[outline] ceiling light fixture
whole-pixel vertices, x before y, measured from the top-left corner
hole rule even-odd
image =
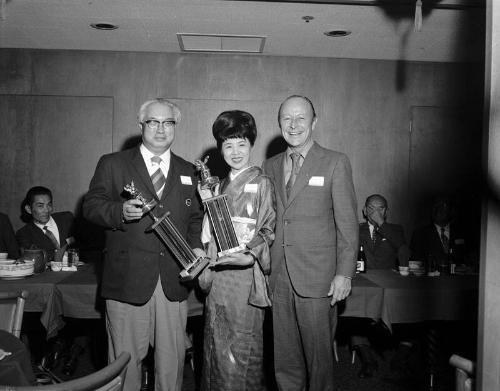
[[[118,29],[118,26],[116,25],[111,24],[107,23],[93,23],[89,25],[91,27],[98,30],[113,30]]]
[[[313,20],[314,20],[314,17],[312,16],[303,16],[302,19],[307,23],[308,23]]]
[[[351,31],[347,30],[333,30],[331,31],[327,31],[323,34],[329,37],[344,37],[351,34]]]

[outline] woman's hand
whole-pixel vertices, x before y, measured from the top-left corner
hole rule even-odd
[[[214,262],[213,260],[208,266],[212,268],[217,268],[223,266],[236,266],[241,267],[252,266],[255,261],[254,257],[249,253],[243,253],[239,252],[237,253],[233,253],[219,258]]]

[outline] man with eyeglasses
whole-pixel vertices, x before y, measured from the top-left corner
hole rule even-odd
[[[108,358],[111,362],[123,351],[131,352],[132,357],[128,366],[124,389],[136,391],[141,388],[141,362],[146,356],[150,345],[154,346],[155,376],[155,390],[181,390],[184,362],[188,288],[179,281],[180,266],[155,233],[148,229],[153,222],[151,218],[143,215],[141,201],[134,199],[128,199],[122,189],[132,181],[146,199],[155,199],[158,204],[153,212],[159,216],[168,211],[173,222],[197,255],[204,255],[200,238],[203,213],[196,192],[197,179],[194,166],[170,151],[175,135],[175,129],[181,118],[180,108],[168,100],[159,98],[143,103],[138,114],[138,126],[142,134],[142,144],[138,147],[106,155],[100,159],[83,204],[83,214],[89,220],[106,228],[106,249],[101,290],[101,294],[106,300],[106,318],[108,337]]]

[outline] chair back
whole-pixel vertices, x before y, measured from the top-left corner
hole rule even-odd
[[[20,336],[24,310],[25,301],[28,295],[28,291],[23,291],[19,292],[0,292],[0,329],[7,331],[19,338]]]
[[[475,370],[475,366],[473,362],[460,356],[456,355],[452,355],[449,362],[455,369],[455,391],[471,391],[474,389],[474,385],[473,378]]]
[[[122,352],[117,358],[117,359],[104,368],[92,374],[73,380],[53,385],[26,387],[12,387],[8,388],[8,391],[122,391],[126,374],[127,365],[129,362],[131,357],[128,352]]]

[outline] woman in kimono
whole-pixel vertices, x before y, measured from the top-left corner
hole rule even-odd
[[[254,118],[247,112],[236,110],[220,113],[213,125],[213,133],[219,150],[230,169],[229,176],[221,182],[220,192],[227,195],[228,205],[240,244],[246,245],[244,250],[217,258],[217,247],[214,237],[210,234],[209,219],[205,218],[203,240],[208,246],[207,252],[213,261],[199,277],[200,286],[208,294],[205,307],[204,352],[201,386],[202,391],[214,390],[245,391],[266,389],[264,381],[263,354],[263,325],[265,309],[271,305],[267,289],[267,276],[270,271],[270,260],[269,247],[274,239],[275,215],[275,202],[273,185],[270,179],[262,173],[261,168],[250,164],[250,153],[255,141],[257,134]],[[204,191],[200,189],[200,195],[205,198]]]

